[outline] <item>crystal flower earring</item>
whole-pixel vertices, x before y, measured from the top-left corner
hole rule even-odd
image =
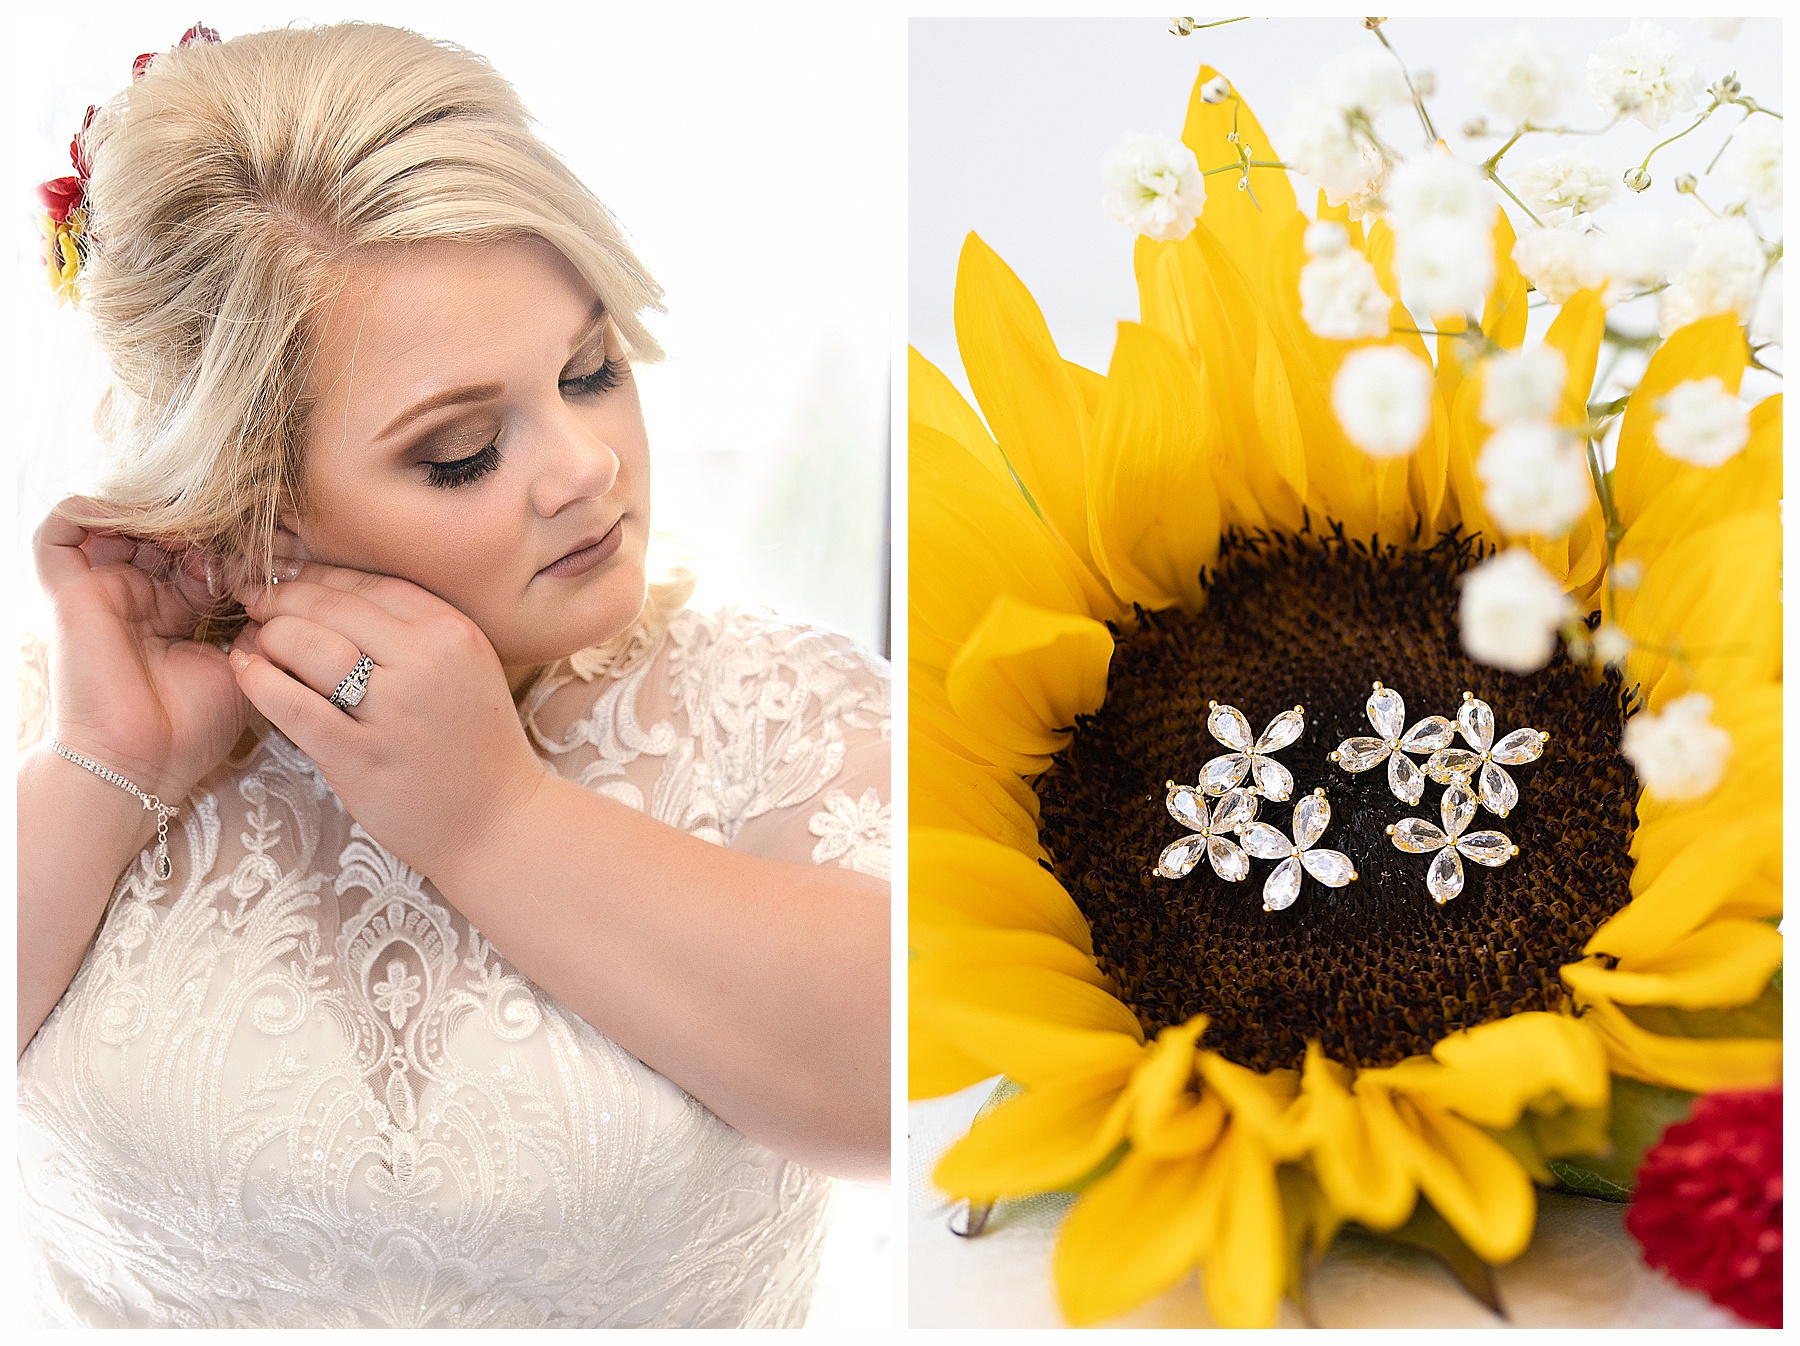
[[[1233,837],[1255,818],[1257,798],[1250,790],[1233,789],[1220,796],[1209,818],[1207,800],[1199,789],[1168,781],[1166,803],[1170,815],[1193,831],[1164,848],[1156,867],[1156,874],[1173,880],[1187,876],[1205,853],[1216,875],[1232,883],[1247,878],[1249,871],[1248,858]]]
[[[1255,858],[1280,861],[1265,881],[1263,896],[1265,911],[1277,911],[1292,905],[1300,893],[1302,869],[1327,887],[1343,887],[1358,877],[1351,860],[1338,850],[1312,849],[1330,822],[1330,805],[1322,787],[1301,799],[1294,809],[1292,839],[1276,828],[1264,822],[1252,822],[1241,831],[1242,848]]]
[[[1547,732],[1521,727],[1494,743],[1494,717],[1490,706],[1466,690],[1457,717],[1457,727],[1472,751],[1446,747],[1434,752],[1425,765],[1425,773],[1433,780],[1446,785],[1454,781],[1469,789],[1472,777],[1479,771],[1477,788],[1481,805],[1499,817],[1506,817],[1519,800],[1518,788],[1502,765],[1518,765],[1538,760],[1550,736]]]
[[[1447,786],[1440,801],[1441,828],[1424,819],[1409,817],[1385,829],[1399,851],[1416,854],[1437,852],[1427,871],[1427,890],[1440,906],[1458,895],[1465,885],[1461,856],[1490,867],[1499,867],[1518,854],[1518,847],[1497,830],[1463,834],[1476,811],[1476,802],[1463,781],[1454,781]]]
[[[1366,704],[1367,716],[1380,737],[1349,737],[1327,756],[1348,773],[1362,773],[1387,760],[1390,791],[1408,805],[1419,803],[1426,777],[1405,753],[1431,753],[1449,746],[1455,731],[1449,719],[1440,715],[1428,716],[1405,730],[1405,703],[1399,693],[1376,680]]]
[[[1203,767],[1198,782],[1203,793],[1216,796],[1239,787],[1248,775],[1254,776],[1254,792],[1278,803],[1289,799],[1294,781],[1288,769],[1268,756],[1294,742],[1305,729],[1304,709],[1301,705],[1276,716],[1253,742],[1249,723],[1237,708],[1210,700],[1207,727],[1215,739],[1233,752],[1209,760]]]

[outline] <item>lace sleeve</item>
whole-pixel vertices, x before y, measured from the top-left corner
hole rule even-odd
[[[17,701],[17,753],[21,757],[48,734],[50,718],[48,644],[41,636],[28,633],[21,638],[18,660]]]
[[[675,614],[653,644],[558,666],[524,705],[527,727],[559,773],[703,839],[768,857],[804,863],[835,864],[885,878],[889,867],[891,721],[888,667],[842,636],[760,611],[682,612]]]

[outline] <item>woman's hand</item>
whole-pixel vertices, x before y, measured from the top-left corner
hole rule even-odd
[[[289,580],[237,593],[254,621],[236,640],[229,658],[245,697],[315,761],[354,819],[406,863],[431,877],[492,835],[512,809],[525,805],[547,775],[527,739],[496,653],[480,629],[457,609],[409,581],[311,562],[288,564]],[[363,654],[373,661],[363,701],[348,711],[328,700]]]
[[[179,565],[176,556],[129,536],[87,528],[79,520],[89,502],[71,496],[41,523],[33,540],[38,577],[54,605],[55,655],[51,666],[53,734],[72,749],[109,766],[167,803],[177,802],[229,752],[246,725],[248,709],[222,649],[190,638],[201,615],[215,604],[205,580]]]

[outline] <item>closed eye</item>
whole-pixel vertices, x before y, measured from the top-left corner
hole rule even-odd
[[[606,360],[590,373],[578,377],[561,380],[558,385],[566,395],[579,396],[597,395],[621,386],[630,376],[630,367],[628,359],[622,355]]]
[[[462,459],[445,462],[427,462],[427,483],[435,487],[451,488],[467,484],[495,469],[499,462],[499,453],[496,441],[488,444],[474,454]]]

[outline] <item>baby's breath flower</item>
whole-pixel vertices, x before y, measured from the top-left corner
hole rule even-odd
[[[1497,525],[1508,535],[1539,534],[1550,539],[1563,536],[1584,515],[1591,498],[1589,479],[1580,449],[1567,432],[1545,423],[1520,422],[1506,426],[1488,438],[1477,460],[1477,472],[1484,484],[1484,504]]]
[[[1595,274],[1612,282],[1605,299],[1608,304],[1664,284],[1670,270],[1680,259],[1680,242],[1659,216],[1638,214],[1616,217],[1610,220],[1604,233],[1593,233]]]
[[[1690,692],[1667,703],[1659,714],[1644,712],[1627,721],[1620,750],[1634,766],[1648,793],[1662,800],[1680,801],[1699,799],[1711,793],[1721,783],[1733,749],[1730,734],[1711,721],[1712,699],[1704,693]]]
[[[1626,32],[1601,43],[1587,62],[1589,89],[1596,103],[1608,115],[1633,118],[1653,131],[1663,126],[1670,118],[1690,110],[1700,86],[1693,63],[1681,53],[1679,42],[1671,32],[1648,20],[1634,20]]]
[[[1624,662],[1634,647],[1634,641],[1615,623],[1604,622],[1594,634],[1592,641],[1592,651],[1597,661],[1604,665],[1614,665]]]
[[[1749,413],[1716,375],[1700,380],[1688,380],[1677,385],[1655,403],[1659,415],[1653,430],[1656,445],[1667,455],[1698,466],[1710,467],[1720,465],[1743,450],[1749,439]]]
[[[1430,425],[1433,374],[1427,363],[1399,347],[1382,346],[1360,349],[1347,356],[1332,383],[1331,404],[1348,439],[1365,452],[1380,459],[1412,453]]]
[[[1566,359],[1557,347],[1541,344],[1530,348],[1495,355],[1485,363],[1480,414],[1482,421],[1497,427],[1524,421],[1546,421],[1553,417],[1559,405],[1566,379]]]
[[[1635,558],[1628,558],[1617,563],[1612,572],[1613,583],[1617,588],[1625,590],[1635,590],[1642,581],[1643,575],[1643,563]]]
[[[1565,225],[1551,228],[1528,228],[1521,232],[1514,245],[1513,258],[1520,271],[1536,290],[1553,303],[1564,303],[1582,289],[1597,286],[1606,279],[1600,265],[1599,245],[1595,236],[1576,226]]]
[[[1744,22],[1744,18],[1709,18],[1696,21],[1702,31],[1711,40],[1727,44],[1735,39]]]
[[[1371,118],[1388,108],[1407,105],[1411,99],[1401,68],[1393,56],[1382,49],[1355,47],[1331,59],[1318,72],[1315,84],[1324,101],[1346,112],[1358,111]]]
[[[1513,123],[1546,122],[1554,118],[1561,98],[1574,85],[1560,52],[1522,27],[1505,41],[1481,50],[1469,68],[1469,80],[1478,98],[1491,111]]]
[[[1491,229],[1497,205],[1480,171],[1445,154],[1433,153],[1398,166],[1392,173],[1387,195],[1390,224],[1398,235],[1427,222],[1446,221],[1466,225],[1484,232]]]
[[[1735,311],[1745,322],[1751,318],[1767,264],[1762,245],[1751,225],[1744,218],[1701,216],[1688,222],[1686,231],[1689,245],[1685,259],[1670,271],[1668,288],[1660,294],[1659,327],[1664,336],[1694,321],[1720,312]]]
[[[1361,253],[1345,245],[1334,251],[1313,257],[1301,270],[1299,286],[1302,318],[1316,335],[1335,340],[1353,340],[1387,335],[1392,301],[1381,286],[1374,268]],[[1316,223],[1307,233],[1310,240],[1313,230],[1325,227]]]
[[[1476,661],[1516,673],[1528,673],[1545,666],[1556,651],[1558,629],[1577,612],[1574,603],[1537,559],[1523,547],[1514,547],[1476,566],[1463,577],[1459,614],[1460,635],[1465,652]]]
[[[1492,242],[1486,231],[1449,218],[1428,219],[1401,232],[1396,231],[1395,264],[1403,295],[1410,305],[1433,314],[1479,311],[1486,292],[1494,278],[1494,255]]]
[[[1363,219],[1386,179],[1388,163],[1378,148],[1359,132],[1353,130],[1342,109],[1314,97],[1296,98],[1284,122],[1281,143],[1286,161],[1321,188],[1332,206],[1348,206],[1353,219]]]
[[[1343,225],[1333,220],[1319,220],[1309,225],[1303,236],[1303,248],[1309,257],[1327,257],[1341,252],[1349,247],[1349,234]]]
[[[1108,190],[1104,204],[1108,215],[1150,238],[1163,241],[1184,238],[1190,232],[1205,202],[1204,182],[1192,149],[1164,135],[1131,135],[1110,153],[1102,165],[1102,175]]]
[[[1512,185],[1547,223],[1564,223],[1576,215],[1589,213],[1604,205],[1616,195],[1618,180],[1617,171],[1598,164],[1586,148],[1579,147],[1525,163],[1512,170]]]
[[[1202,100],[1209,104],[1216,104],[1222,102],[1229,95],[1230,89],[1229,83],[1224,76],[1216,76],[1202,87],[1201,94]]]
[[[1736,131],[1720,158],[1719,169],[1739,191],[1740,195],[1762,209],[1775,210],[1780,209],[1782,197],[1782,132],[1780,124],[1769,117],[1752,117]]]

